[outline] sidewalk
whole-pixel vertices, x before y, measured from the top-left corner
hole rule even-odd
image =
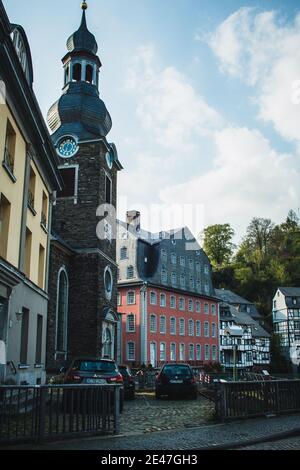
[[[141,434],[135,433],[111,437],[95,437],[77,440],[49,443],[41,446],[29,445],[8,447],[12,449],[57,450],[163,450],[206,450],[210,449],[243,447],[259,441],[263,442],[272,438],[275,440],[290,435],[300,435],[300,415],[265,418],[261,418],[225,424],[221,424],[189,428],[185,428],[178,430],[148,433]]]

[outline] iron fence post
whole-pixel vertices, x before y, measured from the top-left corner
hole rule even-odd
[[[46,399],[47,387],[45,386],[41,386],[40,389],[40,397],[39,416],[38,437],[38,442],[42,444],[45,438],[45,427],[46,407]]]
[[[120,432],[120,403],[121,387],[117,386],[116,385],[115,391],[114,410],[114,434],[119,434]]]

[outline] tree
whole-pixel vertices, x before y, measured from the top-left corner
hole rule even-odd
[[[262,257],[267,254],[273,232],[275,226],[270,219],[258,218],[253,218],[249,226],[248,225],[245,241],[247,243],[248,247],[255,251],[258,251]]]
[[[213,266],[217,267],[221,267],[229,263],[231,259],[235,245],[231,242],[234,235],[234,231],[230,225],[231,224],[224,224],[222,225],[218,224],[207,227],[204,231],[204,249],[211,262]]]

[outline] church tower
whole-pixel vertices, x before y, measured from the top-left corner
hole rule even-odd
[[[67,53],[62,60],[64,71],[64,83],[61,97],[53,104],[48,113],[48,123],[52,132],[52,137],[60,162],[59,168],[64,184],[63,190],[59,192],[53,206],[50,260],[47,362],[48,370],[54,370],[62,364],[71,360],[76,356],[103,356],[118,359],[119,350],[118,339],[116,243],[112,223],[100,218],[110,210],[113,217],[117,199],[117,173],[122,169],[115,145],[108,142],[106,137],[112,126],[112,120],[99,93],[99,73],[102,64],[97,54],[98,46],[94,35],[88,30],[86,16],[87,4],[84,0],[82,4],[82,20],[79,28],[67,41]]]

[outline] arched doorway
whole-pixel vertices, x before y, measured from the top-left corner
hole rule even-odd
[[[102,340],[101,353],[102,357],[119,361],[119,357],[118,350],[120,349],[119,340],[119,328],[118,315],[112,310],[107,307],[103,309],[102,334]]]
[[[112,359],[113,358],[112,353],[112,336],[111,331],[109,327],[106,327],[104,332],[103,351],[103,357],[106,358]]]

